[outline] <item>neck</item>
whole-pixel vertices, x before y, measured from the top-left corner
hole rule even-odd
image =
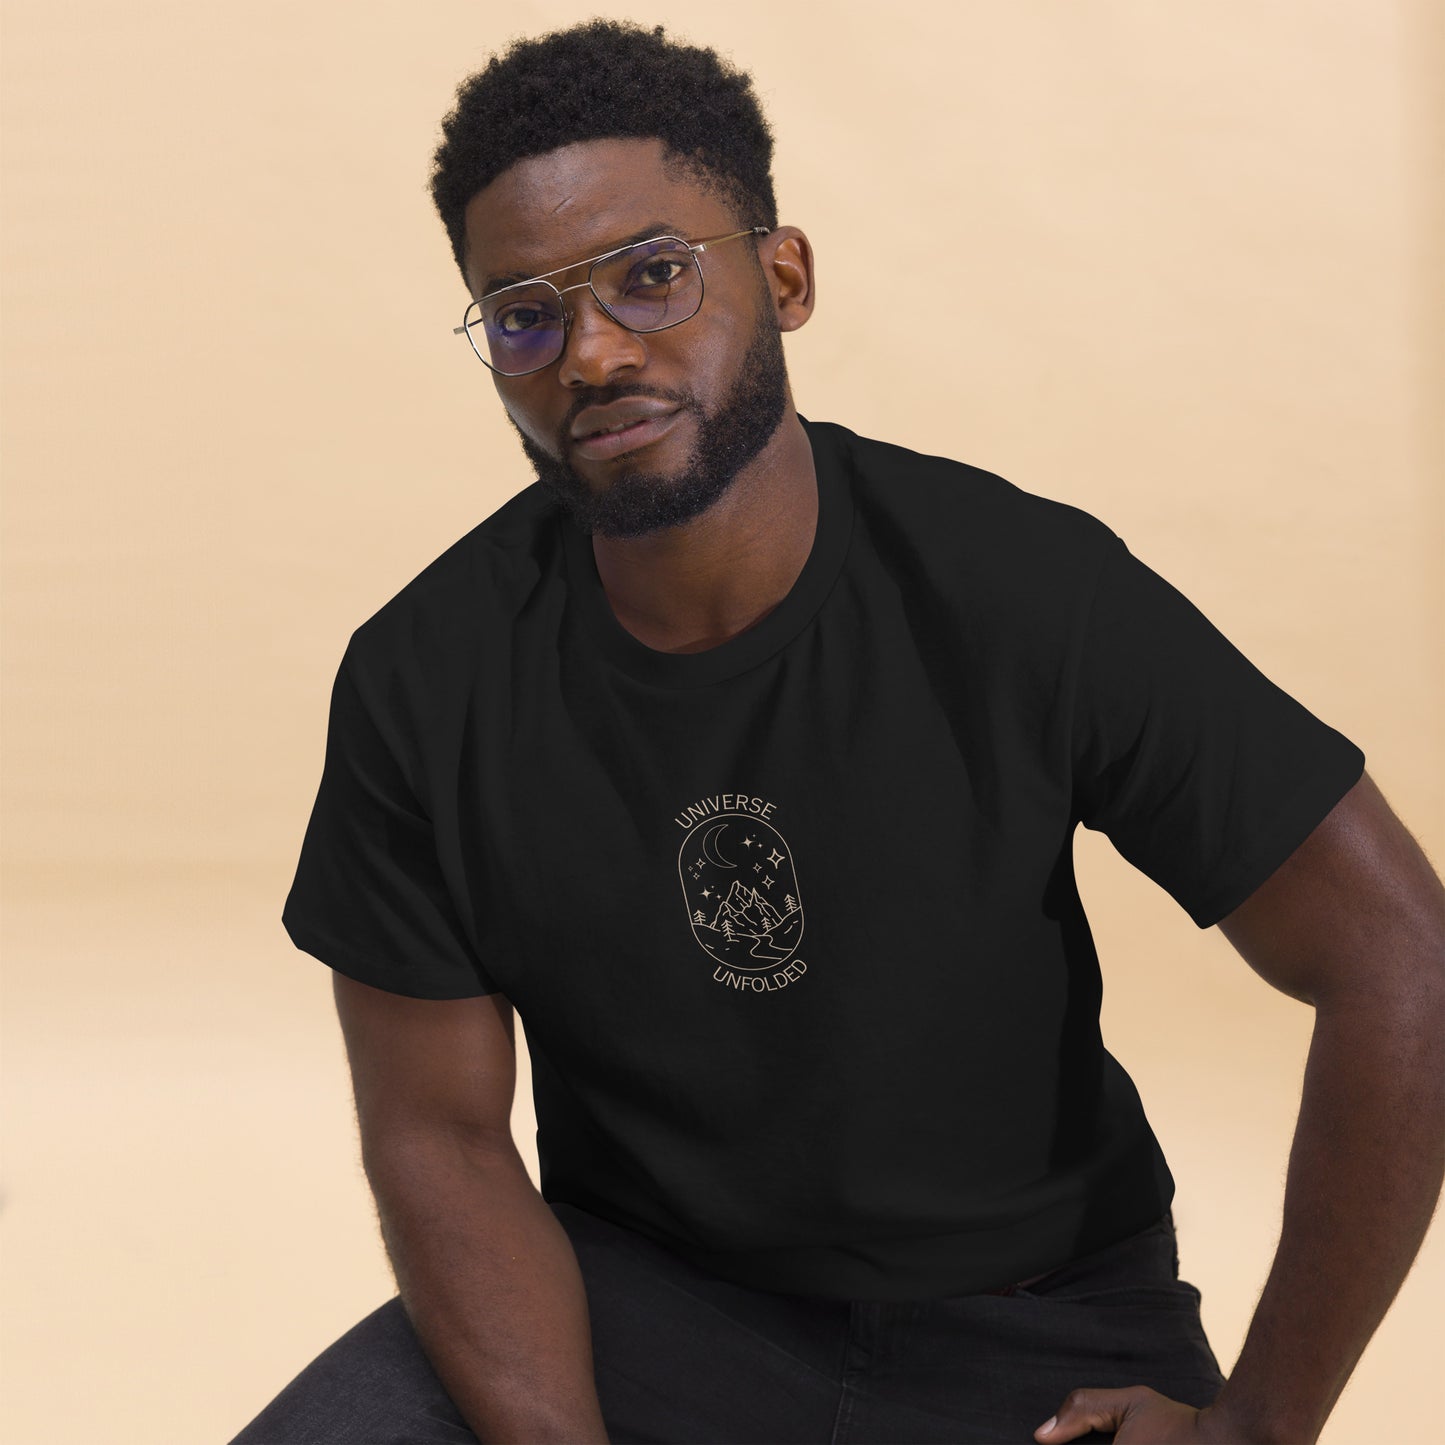
[[[718,646],[759,622],[789,593],[812,549],[818,512],[817,484],[810,442],[789,398],[783,419],[769,442],[740,472],[709,511],[682,525],[628,540],[592,535],[592,549],[603,589],[619,623],[646,645],[663,652],[698,652]]]

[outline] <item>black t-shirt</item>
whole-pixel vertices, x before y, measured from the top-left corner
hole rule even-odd
[[[536,481],[453,544],[351,635],[334,682],[323,772],[282,921],[295,944],[351,978],[413,998],[454,999],[502,990],[523,1018],[533,1066],[541,1192],[637,1230],[717,1274],[754,1289],[890,1301],[985,1290],[1040,1273],[1147,1227],[1171,1205],[1175,1185],[1131,1080],[1100,1040],[1100,967],[1072,868],[1075,825],[1097,829],[1205,929],[1266,880],[1364,772],[1364,753],[1264,676],[1195,607],[1092,515],[976,468],[805,420],[818,476],[819,524],[808,561],[783,602],[747,631],[704,653],[662,654],[631,636],[610,611],[588,539]]]

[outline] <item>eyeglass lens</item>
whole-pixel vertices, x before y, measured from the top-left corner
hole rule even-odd
[[[636,332],[660,330],[690,318],[701,306],[702,279],[695,257],[685,244],[673,238],[641,242],[594,264],[589,280],[602,306],[622,325]],[[536,282],[511,287],[470,305],[463,323],[479,354],[490,358],[490,365],[503,374],[525,373],[548,365],[561,354],[566,337],[562,297],[546,283]]]

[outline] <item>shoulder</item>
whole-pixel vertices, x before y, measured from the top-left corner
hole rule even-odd
[[[890,441],[865,437],[835,423],[814,423],[850,459],[858,517],[882,545],[906,546],[966,587],[971,581],[995,593],[1031,591],[1037,596],[1076,599],[1091,588],[1118,536],[1106,523],[1081,506],[1024,487],[988,469],[956,458],[919,451]]]
[[[478,660],[488,656],[542,577],[553,540],[556,505],[539,482],[533,482],[433,558],[354,629],[347,644],[347,659],[364,690],[395,692],[398,682],[408,684],[408,691],[425,692],[445,679],[471,675]]]

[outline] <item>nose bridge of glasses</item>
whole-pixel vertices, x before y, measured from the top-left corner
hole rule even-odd
[[[628,339],[625,345],[632,347],[637,344],[630,339],[636,330],[614,313],[590,279],[565,288],[556,288],[562,313],[564,336],[557,340],[558,354],[579,345],[590,348],[593,335],[611,336],[615,343],[618,332]],[[582,298],[570,304],[560,299],[566,292],[579,290],[590,293],[592,317],[586,316],[586,299]]]
[[[591,286],[591,279],[589,278],[569,286],[563,287],[553,287],[560,297],[571,291],[582,289],[589,289]]]

